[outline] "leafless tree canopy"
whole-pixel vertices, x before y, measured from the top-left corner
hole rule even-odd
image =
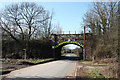
[[[8,33],[14,40],[22,39],[23,40],[27,39],[28,40],[32,37],[37,36],[37,34],[39,34],[39,36],[42,29],[43,27],[44,29],[47,28],[47,33],[51,33],[50,32],[52,28],[51,27],[51,23],[52,17],[48,11],[46,10],[41,6],[36,5],[35,3],[30,3],[26,2],[24,3],[13,4],[8,6],[3,10],[1,18],[1,23],[2,23],[1,25],[2,29]]]
[[[88,42],[87,45],[88,48],[91,49],[91,53],[94,54],[91,56],[95,55],[99,58],[101,59],[104,58],[108,58],[117,56],[117,52],[116,52],[118,48],[117,46],[118,44],[117,45],[118,39],[118,28],[117,23],[118,25],[117,21],[118,6],[117,2],[94,2],[93,4],[93,8],[90,9],[85,15],[83,19],[84,25],[87,27],[85,28],[90,28],[91,32],[94,36],[90,39],[92,40]],[[89,46],[90,44],[90,48]]]
[[[91,29],[92,33],[95,33],[100,35],[101,33],[105,34],[105,32],[109,30],[111,32],[115,26],[117,22],[117,12],[118,8],[117,10],[118,7],[117,2],[96,2],[94,3],[93,4],[93,8],[88,11],[85,15],[84,20],[83,18],[84,24],[85,25],[87,26]]]
[[[58,34],[62,34],[62,29],[58,23],[56,26],[56,27],[55,31],[56,29],[55,33]]]

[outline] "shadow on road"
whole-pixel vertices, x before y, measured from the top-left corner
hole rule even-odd
[[[76,61],[80,60],[80,58],[75,56],[65,56],[60,58],[62,59],[60,60],[67,60]]]
[[[77,79],[73,78],[6,78],[1,80],[118,80],[120,79],[110,78],[97,78],[91,79],[93,78],[89,79],[91,78],[75,78]]]

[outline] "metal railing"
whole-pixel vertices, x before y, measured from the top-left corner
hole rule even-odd
[[[75,31],[55,31],[51,34],[83,34],[81,32]]]

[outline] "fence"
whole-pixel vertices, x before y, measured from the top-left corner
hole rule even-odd
[[[83,34],[83,32],[77,31],[55,31],[51,34]]]

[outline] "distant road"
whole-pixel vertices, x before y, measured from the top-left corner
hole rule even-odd
[[[6,77],[9,78],[11,79],[9,80],[63,80],[63,78],[67,77],[65,76],[70,76],[72,73],[75,67],[75,64],[76,60],[74,58],[75,56],[71,54],[67,54],[66,57],[60,60],[47,63],[43,64],[41,64],[25,68],[18,70],[13,71]],[[8,79],[3,79],[6,80]]]

